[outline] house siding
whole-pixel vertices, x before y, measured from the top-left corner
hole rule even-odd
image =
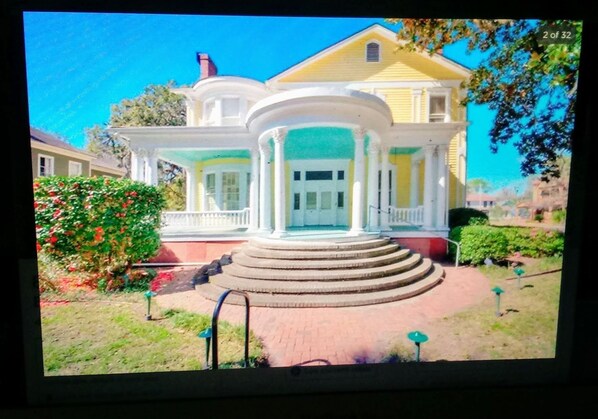
[[[39,155],[46,155],[54,158],[54,175],[59,176],[68,176],[68,171],[69,161],[77,162],[82,164],[82,176],[90,176],[90,162],[84,160],[62,155],[51,151],[32,149],[32,174],[33,178],[38,177],[39,167]]]

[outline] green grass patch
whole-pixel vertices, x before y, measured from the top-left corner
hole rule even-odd
[[[531,260],[524,267],[525,273],[521,282],[522,288],[518,289],[516,280],[505,280],[515,276],[511,268],[496,266],[482,266],[478,268],[490,281],[488,296],[483,302],[458,313],[430,323],[422,331],[430,336],[430,340],[422,345],[422,359],[433,360],[467,360],[551,358],[555,356],[556,338],[561,277],[561,271],[528,278],[524,276],[561,268],[562,258],[556,257]],[[387,353],[413,357],[413,345],[404,337],[397,340]],[[489,289],[498,286],[506,291],[501,295],[501,317],[496,317],[495,295]]]
[[[155,320],[145,321],[146,303],[142,293],[110,294],[88,294],[85,299],[76,300],[64,305],[42,307],[42,328],[45,371],[47,375],[75,375],[194,370],[203,368],[205,353],[205,341],[196,335],[211,322],[211,316],[170,310],[159,316],[159,308],[152,303]],[[219,331],[219,358],[224,367],[240,364],[243,359],[244,343],[244,328],[221,321]],[[251,333],[250,344],[250,354],[254,364],[261,366],[265,364],[262,346],[257,338]]]

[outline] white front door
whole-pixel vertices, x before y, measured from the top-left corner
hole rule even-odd
[[[291,161],[292,194],[291,206],[293,226],[329,226],[346,225],[347,221],[346,208],[348,161],[340,160],[322,160],[318,161]]]

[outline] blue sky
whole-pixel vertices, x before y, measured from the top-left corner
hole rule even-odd
[[[374,23],[378,23],[393,29],[381,19],[361,18],[322,18],[236,17],[122,14],[87,14],[27,12],[24,17],[29,105],[31,125],[57,135],[78,147],[85,147],[84,128],[108,122],[111,105],[140,94],[145,86],[152,83],[161,84],[173,80],[180,84],[191,84],[198,79],[198,67],[194,54],[199,51],[210,54],[217,66],[219,74],[244,76],[263,81],[320,50]],[[518,184],[520,192],[526,185],[519,172],[519,155],[511,145],[501,146],[497,155],[490,152],[487,134],[492,124],[491,113],[484,106],[469,106],[468,116],[472,123],[468,131],[468,179],[484,177],[498,188]],[[465,53],[465,46],[461,43],[444,49],[445,56],[469,67],[478,65],[481,55]]]

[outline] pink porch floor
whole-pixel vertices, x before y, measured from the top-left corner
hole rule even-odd
[[[263,341],[271,366],[288,366],[300,364],[313,365],[331,364],[336,365],[379,360],[388,350],[391,343],[403,338],[409,331],[417,329],[425,330],[428,323],[457,312],[480,301],[488,296],[489,281],[475,269],[468,267],[457,268],[445,266],[446,278],[440,285],[421,295],[407,300],[373,306],[338,308],[314,308],[288,309],[255,307],[251,309],[250,327]],[[215,303],[202,297],[186,283],[172,283],[156,297],[158,305],[163,308],[179,308],[212,315]],[[244,321],[244,307],[225,305],[221,312],[221,319],[240,324]],[[179,281],[187,281],[186,275]]]

